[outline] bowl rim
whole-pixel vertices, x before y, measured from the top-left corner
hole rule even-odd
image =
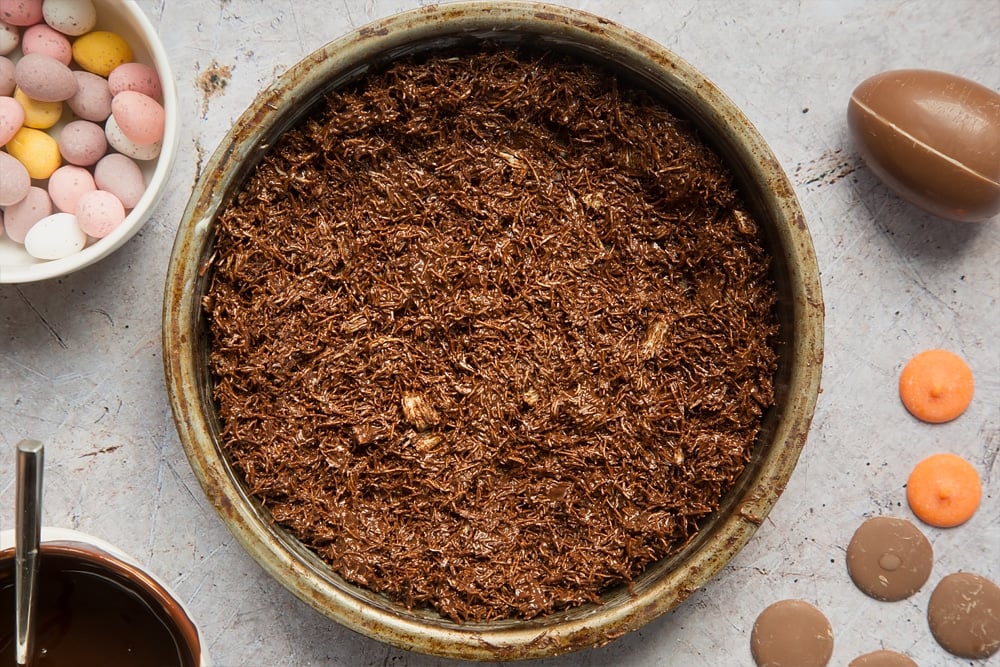
[[[163,359],[170,401],[181,442],[199,483],[233,535],[267,572],[308,605],[348,628],[395,646],[443,657],[480,660],[509,660],[546,657],[605,644],[669,611],[714,576],[747,542],[770,511],[787,483],[804,445],[819,392],[823,350],[823,303],[817,263],[806,223],[790,182],[766,143],[742,112],[713,84],[677,55],[633,30],[584,11],[542,3],[499,1],[430,5],[377,20],[324,45],[294,65],[258,97],[231,128],[201,172],[179,226],[168,269],[163,310]],[[533,621],[457,624],[392,605],[328,572],[315,569],[318,558],[280,535],[284,532],[255,509],[213,437],[213,423],[200,409],[205,389],[194,338],[199,336],[201,301],[198,285],[209,260],[214,221],[235,182],[239,184],[271,139],[301,117],[287,107],[305,108],[349,73],[350,66],[423,40],[504,28],[516,31],[539,31],[590,50],[611,53],[688,97],[681,102],[712,117],[706,122],[727,129],[731,147],[758,174],[766,207],[778,216],[777,242],[787,259],[794,333],[787,403],[773,430],[774,441],[758,468],[754,484],[744,489],[728,514],[713,526],[711,536],[688,552],[677,568],[661,571],[650,584],[602,606]]]
[[[160,78],[165,116],[165,129],[161,150],[142,196],[120,225],[107,236],[92,243],[76,253],[59,259],[22,264],[0,264],[0,283],[29,283],[63,276],[91,265],[108,256],[125,244],[146,224],[166,190],[166,185],[176,156],[179,132],[178,98],[169,58],[156,30],[135,0],[94,0],[98,13],[98,27],[110,22],[119,23],[122,19],[131,24],[142,34],[145,47]],[[109,7],[125,16],[115,17],[110,21],[102,14]]]

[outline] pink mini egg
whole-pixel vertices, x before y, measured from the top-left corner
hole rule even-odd
[[[31,178],[25,166],[15,158],[4,151],[0,151],[0,206],[9,206],[22,200],[29,192],[31,185]]]
[[[16,86],[15,71],[16,67],[12,60],[0,54],[0,96],[11,96]]]
[[[126,209],[134,208],[144,194],[146,187],[144,176],[140,166],[133,160],[127,156],[120,153],[111,153],[101,158],[94,168],[95,183],[98,189],[110,192],[120,200]]]
[[[69,99],[78,92],[78,83],[72,71],[68,66],[50,56],[39,53],[24,55],[16,64],[15,71],[15,79],[18,87],[30,98],[38,101],[49,102],[57,102]]]
[[[142,146],[150,145],[162,140],[165,128],[165,113],[163,107],[153,98],[145,94],[131,90],[126,90],[114,96],[112,100],[112,115],[119,128],[126,137],[136,144]]]
[[[53,260],[68,256],[80,251],[85,247],[87,240],[86,234],[81,230],[75,216],[64,212],[50,214],[36,222],[28,231],[25,236],[24,245],[26,251],[35,258],[45,260]]]
[[[140,145],[134,142],[125,135],[117,124],[114,115],[110,115],[106,121],[105,128],[108,142],[111,147],[133,159],[143,161],[152,160],[159,156],[162,148],[162,141],[146,145]]]
[[[0,20],[0,55],[6,56],[15,50],[20,45],[20,31],[18,27],[6,23]]]
[[[58,141],[60,152],[64,159],[71,164],[81,166],[88,166],[96,164],[107,152],[107,141],[104,128],[93,122],[85,120],[76,120],[67,124],[60,133]]]
[[[74,213],[79,200],[83,195],[96,189],[93,177],[87,169],[73,165],[64,165],[54,171],[48,180],[48,192],[55,206],[61,211],[69,213]]]
[[[42,0],[0,0],[0,20],[12,25],[19,26],[30,26],[39,23],[43,21],[42,4]]]
[[[24,124],[25,116],[24,109],[18,101],[11,97],[2,96],[0,99],[0,146],[6,145],[11,139]]]
[[[53,213],[53,206],[50,198],[45,189],[35,186],[31,186],[27,195],[20,201],[5,208],[5,223],[7,236],[16,242],[23,244],[25,236],[30,228],[39,220]]]
[[[162,89],[159,77],[155,69],[145,64],[137,62],[128,62],[118,66],[108,76],[109,87],[113,96],[127,90],[143,93],[157,101],[162,100]]]
[[[116,196],[109,192],[100,190],[96,190],[86,194],[80,198],[76,211],[77,222],[85,233],[94,238],[102,238],[108,235],[121,224],[125,217],[125,209],[122,203]]]
[[[22,51],[24,55],[39,53],[50,56],[68,66],[72,59],[71,45],[66,36],[42,22],[27,28],[22,35]]]
[[[77,93],[66,101],[71,110],[80,118],[98,123],[106,121],[111,113],[111,107],[112,97],[107,80],[100,76],[86,71],[74,70],[73,75],[78,85]]]

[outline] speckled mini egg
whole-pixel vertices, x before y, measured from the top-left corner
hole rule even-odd
[[[97,12],[92,0],[44,0],[42,10],[44,20],[48,25],[62,33],[73,36],[82,35],[90,31],[95,27],[97,20]]]
[[[24,243],[25,250],[33,257],[44,260],[53,260],[69,256],[83,249],[87,241],[87,236],[80,228],[75,216],[61,211],[45,217],[36,222],[28,231],[25,236]]]
[[[31,178],[41,180],[46,179],[61,165],[61,158],[56,140],[44,131],[23,126],[8,143],[5,147],[6,151],[25,167]]]
[[[47,102],[60,102],[70,98],[78,91],[78,83],[69,67],[52,57],[41,53],[26,54],[16,63],[15,72],[15,79],[18,87],[22,90],[32,99]]]
[[[73,57],[77,64],[86,71],[99,75],[106,78],[116,67],[132,60],[132,51],[126,40],[117,34],[109,31],[95,31],[87,33],[76,39],[72,46]]]
[[[91,237],[98,238],[104,238],[120,225],[124,219],[126,214],[123,204],[116,196],[109,192],[100,190],[96,190],[82,196],[77,204],[76,211],[77,222],[82,230]]]
[[[162,146],[161,141],[146,145],[136,144],[123,133],[112,114],[106,121],[105,130],[109,145],[119,152],[136,160],[146,161],[155,159],[160,153]]]
[[[74,74],[78,84],[78,90],[76,94],[66,101],[67,106],[80,118],[94,122],[103,122],[110,116],[112,96],[109,87],[108,82],[105,78],[89,72],[76,70]]]
[[[146,189],[146,185],[143,173],[139,165],[129,157],[120,153],[111,153],[102,157],[96,165],[94,171],[95,183],[99,189],[110,192],[118,198],[126,209],[134,208],[140,200]]]
[[[134,91],[145,94],[157,101],[162,100],[162,87],[157,73],[155,69],[145,64],[136,62],[130,62],[121,65],[111,72],[108,78],[109,87],[113,96],[125,91]]]
[[[5,56],[17,49],[20,43],[20,29],[15,26],[0,21],[0,54]]]
[[[24,124],[25,115],[23,107],[13,97],[0,96],[0,146],[5,145],[17,132]]]
[[[66,161],[72,165],[87,166],[96,164],[107,152],[107,141],[105,132],[103,127],[90,121],[82,120],[75,120],[64,126],[59,135],[58,142],[61,154]]]
[[[69,66],[72,59],[71,43],[66,36],[45,24],[37,24],[27,28],[22,35],[22,53],[26,55],[36,53],[47,55]]]
[[[117,125],[128,139],[140,146],[150,145],[162,140],[165,127],[165,113],[163,107],[151,97],[142,93],[131,90],[125,90],[114,96],[112,102],[112,115]]]
[[[9,206],[20,201],[27,195],[31,185],[31,177],[26,167],[13,156],[0,150],[0,206]]]
[[[80,199],[84,194],[97,190],[92,174],[87,169],[73,165],[64,165],[53,172],[48,180],[48,193],[57,209],[64,212],[74,213]]]
[[[42,22],[43,18],[42,7],[42,0],[0,0],[0,20],[12,25],[19,26],[30,26]]]
[[[46,190],[36,186],[31,186],[26,196],[20,201],[5,208],[5,220],[6,232],[9,238],[18,243],[23,244],[28,230],[39,220],[53,213],[53,206]]]
[[[16,85],[15,72],[16,67],[12,60],[4,56],[0,55],[0,96],[10,96],[13,92]]]
[[[63,114],[63,102],[44,102],[31,99],[18,87],[14,92],[14,98],[21,106],[24,112],[24,126],[39,129],[48,129],[57,124]]]

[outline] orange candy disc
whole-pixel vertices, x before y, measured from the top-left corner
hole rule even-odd
[[[906,490],[908,503],[916,516],[922,521],[933,526],[945,528],[957,526],[967,521],[975,512],[981,500],[981,484],[977,471],[968,461],[954,454],[940,453],[924,459],[915,466],[909,477]]]
[[[952,420],[962,414],[971,402],[974,390],[973,374],[964,360],[954,353],[940,349],[932,349],[921,353],[912,358],[903,369],[899,381],[899,393],[903,404],[912,415],[925,422],[940,423]]]

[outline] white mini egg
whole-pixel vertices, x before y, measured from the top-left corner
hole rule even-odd
[[[34,224],[27,232],[24,242],[25,249],[32,257],[43,260],[54,260],[69,256],[83,249],[87,241],[87,236],[80,227],[74,215],[68,213],[60,212],[43,218]]]
[[[97,12],[92,0],[44,0],[42,7],[42,15],[46,23],[57,31],[67,35],[78,36],[90,31],[95,27],[97,20]]]
[[[107,118],[105,129],[108,141],[112,148],[136,160],[145,161],[154,159],[159,155],[162,145],[162,140],[148,145],[138,145],[125,136],[112,115]]]
[[[20,43],[20,28],[0,21],[0,54],[5,56],[16,50]]]

